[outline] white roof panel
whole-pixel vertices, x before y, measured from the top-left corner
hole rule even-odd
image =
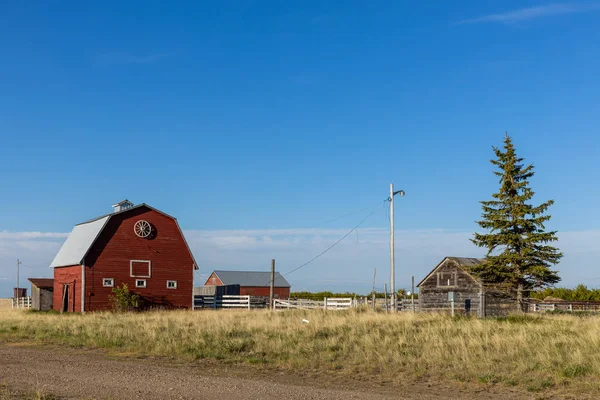
[[[95,240],[99,235],[110,216],[106,216],[87,223],[76,225],[60,249],[50,266],[51,268],[75,265],[80,264]]]

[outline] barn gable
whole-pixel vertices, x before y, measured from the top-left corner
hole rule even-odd
[[[186,246],[194,262],[194,269],[198,270],[198,266],[186,240],[175,218],[144,203],[136,206],[130,206],[126,208],[122,208],[114,207],[117,211],[76,225],[63,244],[51,264],[50,268],[79,265],[83,264],[85,258],[100,235],[101,235],[111,218],[121,214],[130,212],[144,207],[159,213],[174,220]],[[128,200],[125,200],[112,206],[118,206]]]

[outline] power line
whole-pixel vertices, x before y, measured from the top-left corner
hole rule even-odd
[[[284,274],[283,276],[286,276],[306,266],[319,258],[335,247],[338,244],[342,241],[359,227],[371,217],[374,213],[374,211],[370,211],[372,212],[359,223],[343,236],[329,247],[325,250],[319,254],[303,264],[299,266]]]

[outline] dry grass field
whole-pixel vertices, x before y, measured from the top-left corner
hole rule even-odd
[[[8,310],[12,309],[12,299],[8,298],[0,298],[0,310]]]
[[[600,394],[600,316],[579,317],[566,315],[516,316],[501,319],[468,319],[429,314],[409,314],[389,315],[359,310],[344,312],[296,311],[271,313],[267,311],[165,311],[123,314],[104,313],[64,314],[0,311],[0,341],[32,341],[81,347],[106,349],[115,354],[168,357],[183,360],[212,359],[227,363],[255,364],[260,367],[347,375],[357,379],[398,381],[443,379],[479,384],[516,386],[534,392]],[[311,321],[305,325],[300,322],[304,318]]]

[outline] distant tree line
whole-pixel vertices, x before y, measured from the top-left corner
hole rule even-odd
[[[589,289],[585,284],[580,284],[574,288],[564,288],[560,287],[556,288],[547,288],[531,292],[530,297],[537,299],[542,300],[548,297],[558,298],[567,301],[600,301],[600,289]]]
[[[290,298],[311,300],[320,301],[324,300],[325,297],[330,298],[360,298],[365,297],[372,298],[373,292],[366,294],[361,294],[350,292],[336,293],[328,291],[318,292],[310,292],[305,291],[301,292],[290,292]],[[383,292],[375,292],[375,298],[384,298],[385,296]],[[401,298],[407,293],[402,289],[401,289],[397,291],[398,293],[398,297]],[[414,298],[418,298],[418,293],[415,293]],[[390,295],[388,292],[388,298]]]

